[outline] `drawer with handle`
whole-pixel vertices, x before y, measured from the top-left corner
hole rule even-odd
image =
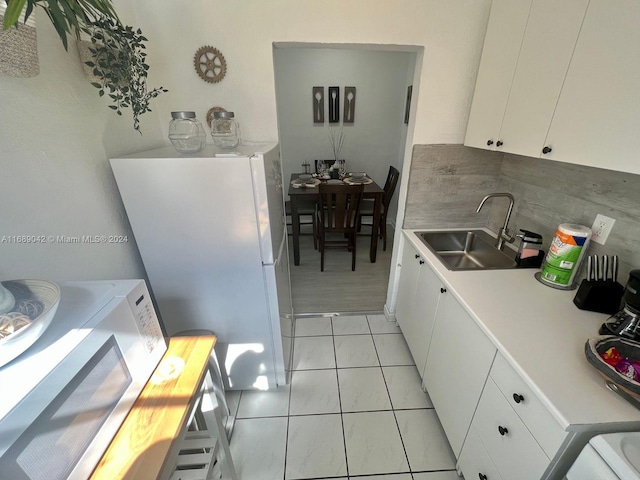
[[[502,480],[497,470],[475,430],[472,426],[468,432],[459,459],[459,466],[466,479],[473,480]]]
[[[502,478],[507,479],[530,480],[539,480],[550,462],[547,456],[497,387],[493,380],[489,377],[482,394],[472,425],[481,439],[488,453]]]
[[[501,354],[497,354],[490,374],[496,384],[513,409],[533,435],[549,458],[553,458],[565,438],[566,433],[547,409],[519,375]]]

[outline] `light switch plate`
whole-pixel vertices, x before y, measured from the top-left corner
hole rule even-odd
[[[595,242],[604,245],[612,229],[615,222],[615,219],[606,216],[598,213],[592,227],[592,235],[591,239]]]

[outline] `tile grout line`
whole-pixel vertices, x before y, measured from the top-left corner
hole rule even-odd
[[[293,377],[296,370],[291,370],[289,389],[289,395],[287,410],[287,425],[285,439],[284,466],[283,464],[283,480],[286,480],[286,471],[288,451],[288,440],[290,424],[290,417],[291,401],[293,385]],[[293,356],[295,355],[296,343],[297,338],[295,334],[295,329],[296,325],[294,324],[294,333],[293,345],[290,359],[296,358]],[[297,322],[297,318],[294,317],[294,322]]]
[[[391,405],[394,418],[400,439],[407,463],[409,469],[409,473],[412,479],[414,479],[406,448],[405,443],[398,421],[395,408],[392,401],[389,389],[382,365],[376,344],[372,334],[372,341],[379,361],[383,379]]]
[[[335,343],[335,339],[333,323],[333,317],[331,317],[332,345],[333,344],[335,367],[335,372],[337,385],[338,395],[338,399],[340,411],[340,415],[343,437],[343,444],[345,457],[346,477],[349,478],[349,466],[347,449],[346,444],[346,437],[343,412],[341,400],[340,382],[339,381],[338,370],[337,351]]]

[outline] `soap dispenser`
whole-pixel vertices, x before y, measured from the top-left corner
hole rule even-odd
[[[517,254],[515,260],[518,266],[522,268],[536,268],[541,266],[545,253],[542,249],[543,238],[540,234],[526,230],[520,229],[522,233],[515,235],[522,240]]]

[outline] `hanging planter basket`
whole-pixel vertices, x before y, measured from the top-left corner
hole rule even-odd
[[[86,62],[94,62],[95,58],[89,49],[93,45],[91,41],[83,39],[81,35],[81,39],[76,43],[80,59],[84,73],[87,79],[92,83],[101,83],[101,78],[93,74],[93,68],[86,65]]]
[[[37,39],[35,21],[35,15],[31,14],[25,24],[21,19],[18,25],[7,30],[0,30],[0,73],[22,78],[33,77],[39,75],[39,62],[37,48]],[[0,0],[0,25],[4,18],[4,14],[6,10],[6,3]],[[20,18],[22,19],[25,13],[22,13]]]

